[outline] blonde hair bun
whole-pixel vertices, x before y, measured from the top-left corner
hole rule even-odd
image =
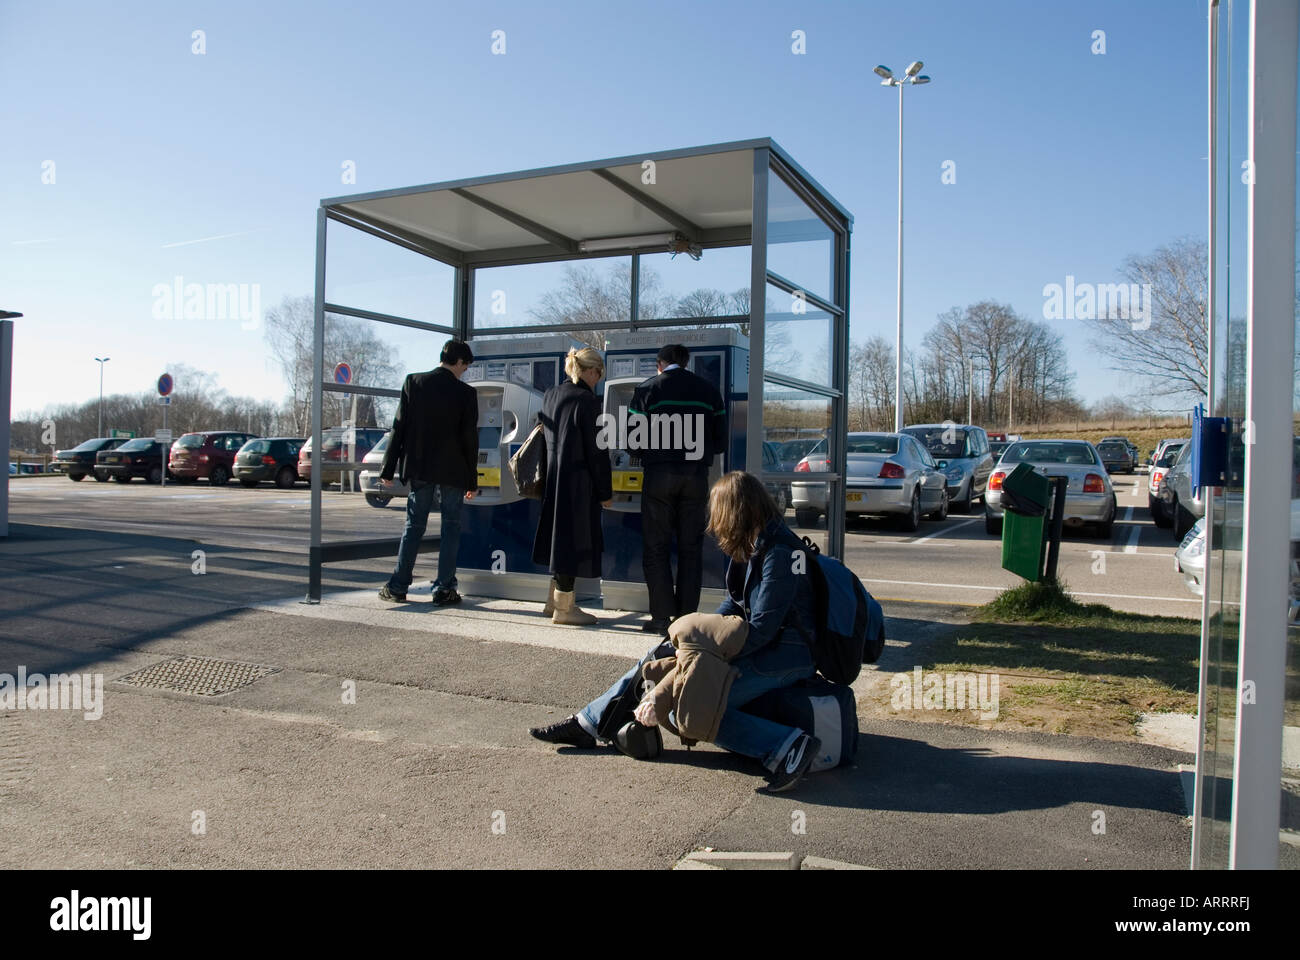
[[[603,371],[604,363],[601,354],[595,349],[591,347],[579,348],[570,348],[564,364],[565,373],[574,384],[578,383],[581,375],[585,370],[596,369]]]

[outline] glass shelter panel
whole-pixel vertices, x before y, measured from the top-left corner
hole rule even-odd
[[[815,295],[833,303],[834,283],[835,236],[833,230],[788,186],[774,170],[769,172],[767,232],[767,269]]]
[[[502,327],[588,324],[593,323],[606,324],[609,330],[626,329],[631,316],[631,257],[617,257],[560,262],[552,262],[477,269],[474,273],[473,327],[480,333]]]

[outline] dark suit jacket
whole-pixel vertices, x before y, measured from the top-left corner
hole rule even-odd
[[[689,460],[685,449],[647,449],[640,452],[641,462],[647,468],[664,465],[674,469],[707,472],[715,456],[726,451],[727,435],[726,410],[720,393],[711,383],[694,373],[680,367],[659,374],[641,383],[634,392],[629,412],[648,416],[665,415],[699,416],[704,435],[696,437],[703,447],[700,459]]]
[[[477,427],[478,407],[476,389],[458,380],[452,372],[440,366],[432,371],[410,374],[405,379],[389,445],[382,464],[381,477],[391,480],[397,473],[405,483],[414,480],[443,484],[466,490],[477,490],[478,432]]]

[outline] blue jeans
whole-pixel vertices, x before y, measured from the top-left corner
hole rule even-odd
[[[739,658],[731,664],[741,671],[729,691],[727,705],[714,742],[729,751],[760,760],[768,770],[774,770],[777,763],[802,731],[743,711],[743,706],[769,691],[790,686],[815,674],[817,670],[801,640],[798,645],[778,642],[751,655]],[[655,648],[628,671],[610,688],[577,713],[578,722],[589,735],[597,736],[597,728],[606,707],[638,677],[644,664],[650,660],[672,655],[674,651],[669,641]]]
[[[434,592],[441,588],[454,589],[457,584],[456,565],[461,529],[461,512],[465,492],[462,488],[412,480],[407,500],[406,523],[402,537],[395,569],[388,581],[389,591],[405,595],[413,579],[413,570],[420,543],[426,531],[427,521],[435,491],[441,495],[441,528],[438,563],[438,576],[433,585]]]

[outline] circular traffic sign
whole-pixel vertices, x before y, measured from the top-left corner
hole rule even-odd
[[[159,377],[157,384],[157,389],[160,396],[168,396],[172,391],[174,386],[174,382],[172,377],[169,373],[165,373]]]
[[[349,384],[351,380],[352,372],[350,365],[345,362],[339,362],[334,369],[334,378],[336,383],[343,384]]]

